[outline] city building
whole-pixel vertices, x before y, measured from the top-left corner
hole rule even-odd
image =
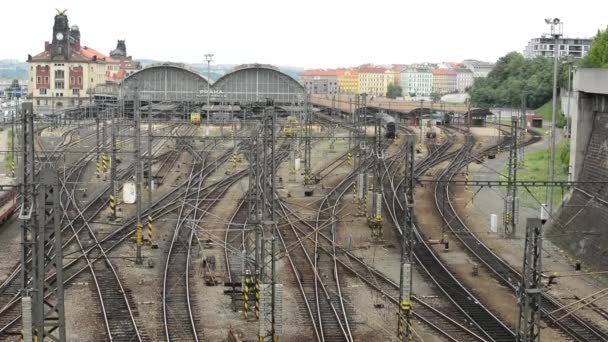
[[[358,92],[359,88],[359,72],[355,69],[339,69],[337,72],[337,78],[339,89],[339,93],[354,94]]]
[[[495,64],[487,62],[470,59],[466,59],[461,64],[472,72],[473,72],[473,78],[487,77],[490,72],[495,68]]]
[[[78,26],[69,26],[68,16],[63,11],[54,16],[53,34],[51,43],[46,42],[44,51],[34,56],[28,55],[28,83],[29,95],[33,101],[34,109],[42,113],[49,113],[69,107],[73,107],[90,103],[96,87],[108,83],[114,83],[118,82],[131,73],[141,68],[139,62],[133,61],[131,57],[126,55],[126,47],[119,40],[119,45],[122,49],[116,54],[116,58],[109,57],[94,49],[86,46],[81,46],[81,38]]]
[[[471,70],[464,68],[457,68],[452,70],[456,73],[456,90],[460,93],[465,93],[473,84],[474,80],[473,73]]]
[[[394,72],[383,67],[365,66],[359,67],[359,93],[366,93],[372,96],[385,96],[388,89],[388,85],[394,81]]]
[[[563,38],[559,40],[559,57],[570,57],[578,59],[583,57],[588,53],[593,39],[581,38]],[[531,39],[524,50],[524,55],[526,58],[545,57],[554,57],[554,38],[547,36],[545,37],[535,38]]]
[[[404,96],[410,95],[417,96],[430,96],[433,90],[433,75],[430,69],[425,67],[414,67],[403,70],[400,77],[400,83]]]
[[[304,86],[307,93],[312,94],[338,94],[339,90],[337,72],[336,70],[304,70],[300,75],[300,81]]]
[[[457,90],[456,85],[456,74],[453,70],[447,69],[437,68],[432,71],[433,79],[433,93],[443,94],[452,93]]]

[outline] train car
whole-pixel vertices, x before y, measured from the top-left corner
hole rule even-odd
[[[376,114],[376,119],[380,119],[383,132],[386,138],[391,139],[392,139],[396,138],[397,132],[397,124],[394,118],[390,115],[386,113],[381,112],[381,113]]]
[[[297,135],[297,120],[294,116],[289,116],[287,119],[287,123],[284,128],[284,136],[289,138],[294,137]]]
[[[16,199],[16,193],[17,192],[13,191],[0,192],[0,224],[6,222],[11,216],[15,210],[17,206]]]
[[[446,125],[450,124],[451,120],[451,116],[449,113],[441,112],[435,112],[431,114],[431,119],[435,125]]]
[[[194,112],[190,114],[190,118],[192,123],[200,123],[201,119],[201,117],[200,113],[198,113]]]

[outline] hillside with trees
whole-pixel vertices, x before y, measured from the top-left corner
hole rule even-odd
[[[553,72],[553,59],[539,57],[532,59],[526,59],[521,53],[511,52],[498,60],[494,69],[489,73],[487,78],[477,78],[469,93],[473,105],[479,107],[511,107],[521,105],[521,95],[525,92],[529,109],[540,107],[552,98]]]

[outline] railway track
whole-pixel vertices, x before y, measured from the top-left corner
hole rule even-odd
[[[506,326],[476,299],[451,273],[438,258],[416,227],[415,236],[414,258],[421,268],[461,313],[457,316],[461,324],[474,324],[473,330],[479,337],[489,341],[514,341],[514,335],[510,328]],[[396,181],[389,175],[388,195],[386,187],[384,196],[385,206],[393,223],[402,235],[400,218],[404,217],[404,207],[402,202],[400,188],[402,180]],[[453,155],[447,152],[454,139],[447,139],[446,147],[440,146],[433,150],[437,155],[430,155],[428,159],[434,162],[420,163],[415,170],[416,175],[420,175],[433,166],[445,160],[447,155]],[[473,146],[472,140],[465,140],[465,146]],[[397,172],[389,172],[389,167],[386,167],[387,173],[393,175]],[[456,159],[464,148],[456,154]],[[392,199],[390,204],[388,198]]]
[[[521,277],[520,273],[492,251],[480,240],[474,235],[455,210],[451,197],[450,186],[448,182],[458,175],[459,170],[476,159],[466,153],[449,168],[442,173],[439,180],[445,183],[437,182],[435,186],[435,200],[437,208],[447,226],[453,234],[467,249],[473,255],[489,269],[504,284],[517,293]],[[608,341],[608,333],[599,327],[582,319],[574,314],[564,319],[558,321],[556,317],[549,313],[564,306],[558,299],[543,291],[542,296],[542,307],[543,317],[550,323],[555,325],[576,341]],[[446,201],[447,205],[442,205],[439,200],[440,198]],[[534,142],[540,138],[535,138],[527,144]]]

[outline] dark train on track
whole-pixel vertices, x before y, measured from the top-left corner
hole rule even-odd
[[[15,210],[17,205],[16,200],[16,191],[6,191],[4,192],[0,192],[0,224],[6,222],[11,216]]]
[[[393,139],[396,138],[397,132],[397,124],[394,118],[390,115],[386,113],[382,112],[376,114],[376,119],[380,119],[381,123],[382,131],[385,137],[389,139]]]
[[[435,125],[447,125],[451,123],[451,121],[452,117],[450,113],[440,112],[435,112],[431,114],[431,119]]]

